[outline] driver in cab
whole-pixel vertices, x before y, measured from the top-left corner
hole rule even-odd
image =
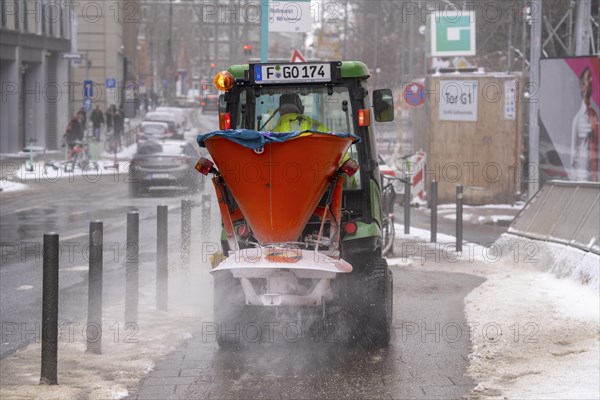
[[[314,131],[319,132],[329,132],[329,129],[321,123],[307,116],[303,115],[304,107],[298,94],[282,94],[279,99],[279,111],[280,117],[273,131],[274,132]]]

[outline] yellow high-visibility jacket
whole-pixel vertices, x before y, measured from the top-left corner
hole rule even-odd
[[[308,131],[306,130],[321,132],[329,132],[329,129],[324,125],[318,121],[304,115],[295,113],[287,113],[279,118],[277,124],[273,130],[275,132],[281,132]]]

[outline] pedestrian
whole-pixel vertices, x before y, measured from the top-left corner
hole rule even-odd
[[[124,131],[124,117],[120,110],[117,110],[114,114],[113,120],[114,130],[114,136],[119,144],[118,148],[119,147],[121,147],[121,137]]]
[[[84,108],[82,107],[78,112],[78,118],[79,120],[82,133],[82,134],[84,137],[87,130],[87,114]]]
[[[106,117],[106,121],[107,133],[108,135],[112,131],[113,123],[114,109],[114,105],[111,105],[107,111],[105,117]]]
[[[93,137],[95,141],[99,141],[100,140],[101,132],[101,128],[104,123],[104,114],[100,109],[99,105],[97,105],[95,109],[92,111],[91,116],[90,118],[92,122],[93,132]]]
[[[149,97],[147,94],[144,98],[144,109],[145,113],[148,113],[150,104]]]
[[[157,108],[158,104],[158,96],[155,91],[151,91],[150,96],[151,94],[151,106],[154,111]]]

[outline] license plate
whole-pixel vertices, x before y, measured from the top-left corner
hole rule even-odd
[[[172,176],[170,174],[166,173],[153,173],[151,176],[152,179],[168,179]]]
[[[331,65],[328,63],[293,63],[291,64],[280,64],[256,65],[254,72],[255,82],[265,84],[290,83],[331,82]]]

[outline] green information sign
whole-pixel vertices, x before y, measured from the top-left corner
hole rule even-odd
[[[431,39],[431,56],[437,57],[456,56],[472,56],[476,55],[475,28],[475,12],[447,11],[433,13],[430,15]]]

